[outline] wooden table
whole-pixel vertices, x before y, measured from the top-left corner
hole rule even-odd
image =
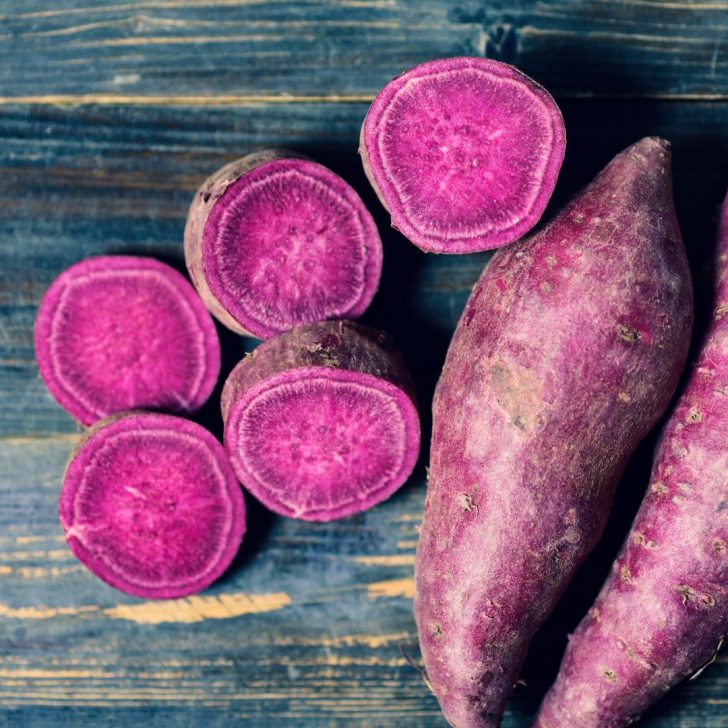
[[[392,332],[404,347],[416,378],[425,414],[450,335],[486,256],[437,257],[424,255],[391,230],[360,169],[357,153],[358,128],[373,96],[391,77],[415,63],[446,55],[483,54],[516,64],[552,90],[564,111],[569,137],[566,162],[551,212],[598,171],[615,152],[645,134],[661,134],[673,140],[676,197],[702,312],[706,307],[715,215],[728,180],[728,6],[724,0],[502,1],[366,0],[0,0],[0,602],[0,725],[5,726],[279,726],[443,726],[436,702],[404,655],[418,657],[411,607],[413,562],[424,492],[424,457],[409,483],[390,501],[361,516],[322,526],[274,517],[250,501],[250,532],[235,565],[224,579],[200,596],[169,602],[146,602],[126,596],[96,580],[76,562],[65,545],[55,513],[61,473],[80,432],[45,391],[37,375],[31,338],[36,306],[45,288],[63,268],[87,255],[112,252],[153,254],[182,268],[181,239],[187,204],[200,180],[227,160],[261,147],[282,146],[305,152],[345,176],[361,192],[380,223],[386,250],[382,289],[365,320]],[[624,480],[608,533],[535,643],[503,725],[525,726],[556,671],[567,633],[583,615],[607,571],[647,482],[653,437],[640,449]],[[645,717],[643,726],[728,727],[728,659],[721,657],[698,680],[682,685]],[[222,331],[226,373],[250,343]],[[214,399],[199,418],[219,436],[221,427]]]

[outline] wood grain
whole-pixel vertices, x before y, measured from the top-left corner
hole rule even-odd
[[[402,0],[64,0],[0,0],[0,570],[0,727],[131,726],[367,726],[378,728],[444,726],[437,705],[409,660],[419,660],[411,612],[412,570],[425,489],[425,452],[409,483],[390,500],[367,513],[332,524],[311,524],[275,517],[249,499],[249,531],[242,550],[226,577],[198,597],[149,603],[126,596],[96,580],[76,562],[64,543],[56,513],[61,473],[80,432],[43,389],[35,367],[31,332],[39,297],[58,272],[85,256],[102,253],[150,253],[182,269],[181,239],[186,209],[196,186],[220,164],[255,149],[279,145],[304,152],[334,169],[358,189],[377,220],[386,246],[382,287],[365,320],[396,335],[415,375],[427,433],[428,405],[445,350],[468,293],[489,256],[427,256],[396,234],[365,180],[356,151],[359,128],[371,97],[387,80],[415,62],[458,53],[484,54],[518,64],[557,94],[565,114],[569,140],[565,167],[547,217],[620,150],[643,135],[660,134],[673,140],[676,200],[702,312],[708,309],[713,231],[728,169],[728,2],[715,0],[406,1]],[[526,726],[558,666],[567,635],[589,606],[631,521],[648,477],[654,435],[639,450],[624,479],[606,535],[535,642],[505,719],[505,728]],[[728,725],[728,658],[723,654],[698,680],[683,684],[650,712],[641,724],[653,728],[722,728]],[[221,330],[226,373],[253,343]],[[197,419],[219,436],[221,427],[215,395]]]
[[[728,3],[722,0],[568,0],[492,2],[488,0],[445,2],[434,0],[145,0],[109,2],[102,0],[68,0],[59,7],[42,0],[0,0],[0,102],[21,100],[47,103],[200,104],[238,104],[256,99],[291,98],[303,101],[368,99],[395,75],[418,62],[449,55],[484,55],[518,65],[559,96],[664,97],[728,97]]]
[[[399,648],[417,657],[415,630],[411,616],[412,566],[425,485],[422,463],[412,481],[389,502],[362,516],[325,526],[275,518],[252,503],[252,531],[234,568],[221,582],[199,597],[160,604],[128,598],[90,577],[66,549],[56,518],[56,498],[64,463],[78,436],[74,425],[49,398],[36,376],[31,332],[37,302],[48,283],[64,267],[86,255],[105,252],[150,252],[181,267],[181,237],[186,207],[196,185],[220,163],[254,148],[283,145],[304,151],[332,166],[360,189],[384,233],[387,252],[382,290],[366,319],[393,332],[403,344],[426,404],[451,332],[470,289],[488,256],[426,256],[394,233],[363,179],[355,149],[358,128],[367,106],[329,104],[248,105],[211,110],[166,107],[82,107],[9,106],[0,111],[2,198],[0,206],[0,398],[0,585],[0,720],[20,725],[98,725],[114,720],[125,726],[140,718],[152,725],[227,725],[236,718],[251,724],[408,726],[443,725],[437,706]],[[698,281],[709,257],[709,242],[728,162],[726,104],[573,101],[563,104],[571,141],[554,208],[590,178],[616,151],[643,134],[662,133],[674,141],[676,186],[683,225]],[[609,534],[534,648],[504,725],[524,727],[555,671],[566,634],[588,606],[620,542],[644,486],[650,455],[648,442],[626,478]],[[683,685],[656,709],[645,726],[723,726],[728,665],[723,657],[698,681]],[[245,348],[240,338],[224,335],[227,369]],[[219,434],[219,419],[213,402],[198,419]]]
[[[229,574],[201,596],[163,602],[147,602],[128,597],[97,581],[77,563],[65,547],[56,518],[57,481],[76,438],[6,439],[0,443],[0,502],[16,506],[2,511],[0,529],[0,724],[41,725],[131,724],[137,715],[153,725],[227,725],[238,718],[248,725],[340,725],[346,722],[369,726],[443,725],[436,705],[405,655],[417,656],[415,631],[411,616],[411,569],[424,491],[422,472],[390,501],[368,513],[333,524],[311,524],[273,517],[252,505],[252,534]],[[718,709],[728,681],[728,664],[723,657],[700,680],[681,686],[644,724],[655,726],[725,726]],[[547,666],[552,672],[557,654],[545,654],[536,646],[526,670],[528,685],[517,689],[504,726],[525,726],[544,685],[538,674]],[[572,596],[586,603],[593,587],[582,584]],[[564,623],[558,629],[558,643],[564,643]]]

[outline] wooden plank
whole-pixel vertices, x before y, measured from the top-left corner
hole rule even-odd
[[[392,231],[364,181],[355,152],[357,131],[366,106],[251,105],[205,112],[172,108],[5,108],[2,114],[0,245],[0,396],[7,405],[0,414],[0,632],[0,723],[25,726],[126,724],[140,719],[150,725],[226,725],[237,718],[252,726],[295,725],[443,726],[435,703],[399,650],[400,641],[416,657],[415,631],[411,616],[412,562],[425,485],[422,463],[406,489],[374,511],[341,523],[321,526],[274,518],[252,504],[252,532],[231,574],[199,598],[168,605],[147,604],[113,591],[85,572],[65,549],[56,520],[56,495],[65,460],[76,439],[73,425],[43,392],[32,363],[31,325],[39,296],[57,271],[85,255],[111,251],[149,251],[180,265],[180,239],[186,205],[198,181],[224,160],[257,146],[287,145],[314,155],[353,181],[376,213],[387,247],[385,279],[369,321],[392,330],[404,345],[427,403],[448,338],[469,290],[487,256],[441,257],[422,255]],[[723,104],[614,103],[574,102],[564,105],[571,143],[556,205],[590,177],[615,151],[644,133],[660,133],[673,138],[679,207],[696,272],[705,264],[716,206],[722,195],[727,151]],[[503,725],[524,727],[555,672],[566,634],[587,608],[624,534],[647,478],[650,442],[630,471],[606,538],[535,645]],[[728,664],[723,656],[700,680],[682,686],[648,716],[645,726],[723,726]],[[241,340],[225,337],[228,367],[240,351]],[[199,419],[220,434],[214,403]]]
[[[235,156],[266,146],[286,146],[307,153],[342,174],[362,193],[382,229],[386,250],[382,287],[365,321],[391,331],[402,343],[417,381],[427,431],[427,408],[445,349],[466,297],[488,256],[424,256],[394,231],[363,177],[356,151],[359,127],[373,93],[402,69],[430,58],[458,54],[485,55],[518,64],[559,96],[570,134],[566,162],[551,212],[592,176],[616,151],[645,134],[661,134],[674,140],[676,196],[702,311],[710,286],[712,234],[728,166],[728,3],[724,0],[517,0],[511,2],[411,0],[70,0],[53,6],[45,0],[0,1],[0,384],[0,726],[184,726],[357,725],[386,728],[445,726],[434,700],[399,648],[418,659],[411,609],[413,560],[424,495],[426,453],[409,483],[394,498],[365,514],[333,524],[308,524],[275,517],[250,500],[249,530],[242,552],[226,576],[201,596],[161,603],[129,598],[97,581],[74,560],[63,541],[56,514],[60,476],[79,431],[42,388],[33,360],[32,327],[38,300],[55,274],[83,256],[107,252],[150,253],[182,268],[181,237],[186,208],[195,187],[209,172]],[[554,675],[568,634],[590,604],[623,538],[647,481],[653,437],[643,445],[627,472],[605,537],[534,644],[504,721],[505,728],[525,727]],[[648,728],[721,728],[727,725],[728,656],[721,655],[699,680],[681,685],[643,719]],[[252,343],[222,331],[226,372]],[[197,419],[221,435],[215,395]]]
[[[386,245],[385,268],[380,292],[364,320],[391,331],[401,341],[415,374],[423,402],[428,402],[452,331],[469,291],[488,256],[436,256],[423,254],[389,228],[387,217],[365,181],[356,152],[358,130],[367,105],[260,104],[212,110],[133,107],[5,107],[0,114],[0,174],[5,182],[0,188],[0,396],[13,406],[0,408],[0,436],[36,436],[75,432],[75,426],[54,403],[37,377],[31,332],[37,304],[47,285],[63,268],[88,255],[112,252],[154,253],[182,269],[181,241],[187,205],[196,186],[207,174],[228,160],[262,146],[287,146],[307,153],[337,170],[359,190],[376,217]],[[717,207],[724,193],[728,151],[727,104],[707,103],[572,101],[564,104],[569,136],[566,164],[551,211],[557,207],[620,149],[645,134],[658,133],[673,139],[678,210],[696,279],[696,293],[703,304],[709,291],[710,251]],[[243,352],[242,339],[222,331],[227,371]],[[216,431],[220,426],[214,401],[202,417]]]
[[[276,720],[299,723],[377,716],[390,720],[436,718],[436,707],[399,651],[398,643],[413,643],[409,599],[412,589],[411,571],[420,488],[413,483],[388,512],[371,513],[324,527],[274,517],[253,505],[250,536],[229,575],[202,596],[154,603],[127,597],[95,580],[77,563],[64,544],[55,516],[59,475],[76,438],[65,438],[4,441],[0,446],[0,501],[6,505],[0,514],[0,707],[0,723],[11,714],[24,725],[43,716],[67,715],[69,725],[94,715],[106,725],[113,715],[122,724],[141,705],[189,725],[242,719],[260,725]]]
[[[725,98],[728,94],[728,3],[724,0],[566,0],[495,2],[472,0],[450,3],[433,0],[123,0],[70,0],[51,8],[45,0],[0,0],[0,104],[22,99],[45,102],[106,102],[131,104],[188,103],[240,103],[253,99],[278,98],[360,100],[370,98],[391,78],[409,66],[433,58],[452,55],[482,55],[517,64],[559,96],[698,97]]]
[[[168,602],[148,602],[123,595],[95,579],[78,564],[64,544],[55,512],[60,475],[76,437],[0,440],[0,611],[0,725],[44,726],[129,725],[138,719],[151,726],[223,726],[239,719],[249,726],[296,725],[443,726],[436,703],[400,649],[417,658],[416,633],[411,615],[412,567],[425,487],[422,466],[410,483],[390,500],[368,513],[331,524],[313,524],[275,517],[251,502],[250,532],[233,567],[223,579],[200,596]],[[517,688],[503,725],[507,728],[526,725],[555,669],[569,628],[587,607],[628,522],[614,518],[605,543],[569,592],[569,609],[560,609],[533,648],[524,675],[528,684]],[[718,728],[725,725],[723,702],[728,684],[728,660],[723,656],[699,680],[683,684],[648,716],[643,726]],[[627,483],[640,473],[632,467]]]

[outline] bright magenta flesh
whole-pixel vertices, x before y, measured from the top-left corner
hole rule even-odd
[[[552,193],[565,151],[565,136],[561,114],[547,91],[509,65],[482,58],[451,58],[418,65],[393,81],[375,98],[362,129],[362,153],[365,170],[392,217],[392,224],[420,248],[433,252],[460,253],[499,247],[515,240],[537,223]]]
[[[540,179],[547,165],[547,148],[528,145],[529,139],[551,138],[549,119],[537,114],[530,116],[512,113],[525,101],[533,102],[519,85],[490,77],[474,69],[456,72],[444,72],[412,81],[392,101],[384,117],[386,128],[380,147],[384,167],[391,172],[394,186],[402,201],[408,202],[412,224],[424,235],[443,228],[450,237],[465,238],[498,230],[504,231],[514,226],[530,210],[540,191]],[[525,153],[517,157],[513,152],[514,138],[526,142]],[[434,205],[439,212],[434,226],[431,210]]]
[[[202,590],[223,572],[235,555],[244,531],[245,511],[241,492],[220,445],[210,434],[194,423],[166,415],[132,414],[117,417],[95,429],[72,458],[65,477],[60,500],[60,517],[69,545],[77,557],[95,574],[113,586],[128,593],[151,598],[183,596]]]
[[[366,309],[378,284],[381,261],[380,244],[374,223],[353,190],[335,175],[320,165],[307,160],[285,159],[266,163],[246,173],[230,185],[212,209],[204,229],[204,265],[210,290],[232,317],[251,333],[265,337],[302,323],[345,316],[356,317]]]
[[[253,391],[232,411],[225,440],[239,443],[232,460],[247,487],[267,505],[282,514],[312,520],[327,520],[360,511],[379,501],[400,484],[413,465],[412,432],[415,428],[416,413],[409,399],[393,385],[365,374],[311,369],[286,372]]]
[[[191,413],[204,404],[216,382],[220,365],[219,341],[211,319],[188,282],[172,268],[153,259],[124,256],[104,256],[85,260],[61,274],[48,290],[40,306],[35,334],[36,355],[41,375],[53,395],[70,414],[86,425],[113,413],[140,407]]]

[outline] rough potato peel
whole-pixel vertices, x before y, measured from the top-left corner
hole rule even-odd
[[[678,682],[697,673],[713,660],[728,630],[728,197],[723,205],[717,247],[717,285],[713,317],[685,387],[663,431],[657,447],[650,483],[639,511],[608,579],[591,610],[570,638],[557,680],[544,700],[537,722],[538,728],[614,728],[628,724]]]
[[[601,534],[619,478],[630,455],[667,407],[686,359],[692,324],[692,289],[687,261],[673,206],[668,144],[660,139],[646,138],[621,153],[549,224],[524,242],[498,251],[476,284],[455,332],[435,394],[428,492],[416,561],[415,614],[427,676],[449,722],[459,728],[499,725],[506,699],[515,685],[530,641]]]

